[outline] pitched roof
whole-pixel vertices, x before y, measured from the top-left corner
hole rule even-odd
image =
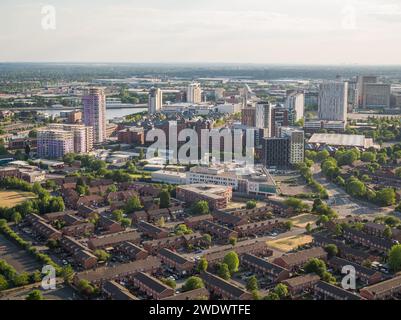
[[[319,281],[320,279],[321,278],[317,275],[313,273],[309,274],[307,274],[284,280],[283,283],[284,283],[291,287],[296,287],[310,282]]]
[[[177,253],[165,248],[161,248],[163,249],[159,250],[158,254],[172,260],[181,265],[186,263],[190,261]]]
[[[326,292],[328,292],[333,295],[331,296],[334,298],[339,298],[343,300],[361,300],[361,297],[346,290],[323,281],[319,281],[315,284],[315,288],[317,288]]]
[[[107,293],[112,296],[113,300],[138,300],[138,298],[129,292],[129,290],[113,280],[109,281],[107,281],[103,286],[103,290]]]
[[[172,290],[172,288],[163,283],[159,280],[152,276],[142,272],[139,272],[132,277],[138,281],[139,281],[145,285],[158,293],[162,293],[167,290]]]
[[[283,271],[286,271],[287,269],[273,263],[269,262],[266,260],[249,253],[245,253],[242,257],[242,262],[247,261],[253,264],[255,264],[266,270],[272,270],[273,273],[277,274]]]
[[[218,287],[225,292],[227,292],[231,295],[238,298],[242,297],[243,295],[248,293],[248,292],[238,287],[223,279],[208,272],[202,272],[200,275],[201,279],[206,283]]]
[[[316,257],[328,255],[322,247],[314,247],[309,249],[299,251],[294,253],[287,254],[280,257],[286,263],[289,265],[296,265],[305,261]]]
[[[397,276],[393,278],[385,281],[383,281],[378,283],[364,288],[361,290],[367,291],[374,295],[379,294],[385,293],[393,289],[400,288],[401,286],[401,276]]]
[[[99,268],[95,270],[87,271],[76,274],[76,280],[79,281],[84,279],[90,282],[94,282],[102,280],[108,280],[115,279],[121,277],[135,274],[138,272],[150,271],[150,270],[158,268],[161,266],[160,260],[155,257],[151,256],[146,259],[132,262],[111,267]]]

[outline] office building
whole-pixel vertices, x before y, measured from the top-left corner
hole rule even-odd
[[[325,82],[320,85],[318,101],[318,116],[320,120],[342,121],[346,122],[347,118],[347,110],[348,104],[347,100],[348,96],[348,86],[347,82],[337,81],[330,82]]]
[[[163,100],[162,95],[162,91],[158,88],[152,88],[149,93],[148,108],[148,109],[149,114],[154,114],[160,112],[162,108]]]
[[[256,107],[255,120],[255,124],[256,128],[263,129],[264,131],[264,137],[270,137],[271,129],[271,112],[272,107],[269,102],[259,102],[261,103],[257,103]]]
[[[201,103],[202,101],[202,91],[199,83],[193,83],[189,85],[187,89],[187,102],[190,103]]]
[[[91,88],[83,98],[84,120],[85,125],[93,128],[94,143],[103,143],[106,139],[106,102],[104,90],[99,88]]]
[[[386,108],[390,108],[391,88],[390,84],[378,83],[378,78],[375,76],[359,76],[357,82],[358,107],[363,109]]]

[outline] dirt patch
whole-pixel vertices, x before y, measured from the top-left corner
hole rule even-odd
[[[0,193],[0,207],[4,207],[11,208],[15,206],[24,202],[24,201],[36,198],[35,194],[29,192],[17,191],[1,190]]]
[[[301,228],[305,228],[308,223],[312,226],[313,226],[318,219],[319,218],[315,215],[311,214],[304,214],[297,216],[293,217],[290,219],[294,224],[297,227]]]
[[[277,240],[267,241],[267,245],[278,250],[286,252],[290,251],[297,248],[299,246],[307,244],[311,242],[312,242],[312,237],[309,235],[298,235],[296,236],[292,236],[285,238],[279,239]]]

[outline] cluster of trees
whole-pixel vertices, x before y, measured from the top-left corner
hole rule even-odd
[[[223,260],[223,262],[217,266],[218,271],[218,275],[222,278],[226,280],[230,279],[232,275],[233,274],[238,271],[239,263],[239,258],[236,252],[232,251],[228,253],[227,253]]]
[[[401,271],[401,246],[400,244],[396,244],[398,245],[395,245],[389,250],[388,255],[388,264],[391,270],[395,272],[397,272]]]
[[[143,207],[142,205],[139,197],[135,195],[136,196],[134,196],[128,200],[124,208],[124,212],[127,214],[137,211],[141,210]]]
[[[376,191],[368,189],[364,181],[363,181],[356,176],[352,176],[346,180],[340,175],[339,162],[335,158],[329,157],[321,164],[322,171],[326,176],[329,179],[346,190],[347,193],[354,197],[369,201],[381,206],[390,206],[395,204],[396,200],[396,194],[393,188],[384,188]],[[352,154],[354,155],[357,154],[352,152],[348,154]],[[365,180],[367,180],[366,177],[361,177]],[[338,158],[344,157],[342,152],[342,156]]]
[[[313,189],[313,191],[317,193],[319,198],[326,199],[328,198],[328,194],[326,189],[320,184],[315,180],[313,179],[313,175],[311,170],[310,167],[311,167],[313,163],[304,162],[299,165],[298,166],[301,176],[305,179],[306,183]]]
[[[309,212],[310,208],[310,206],[306,203],[301,200],[296,198],[290,197],[284,201],[284,204],[294,209],[294,211],[298,213]]]
[[[177,235],[187,235],[193,233],[193,230],[190,228],[185,224],[180,224],[176,226],[174,232]]]
[[[92,297],[97,295],[98,293],[99,295],[99,289],[91,284],[90,282],[84,279],[83,279],[81,280],[80,280],[77,286],[80,293],[87,297]]]
[[[192,214],[197,215],[202,215],[210,213],[209,205],[207,201],[202,200],[193,204],[193,205],[191,209]]]
[[[124,211],[122,210],[114,210],[112,213],[113,219],[118,222],[125,228],[131,226],[132,220],[124,216]]]
[[[51,196],[49,192],[38,183],[31,185],[23,180],[13,177],[8,177],[0,181],[0,188],[26,191],[35,193],[38,198],[25,201],[25,202],[12,208],[0,208],[0,217],[18,223],[29,213],[45,214],[46,213],[64,211],[65,209],[65,205],[62,197],[57,197]]]
[[[202,279],[196,276],[192,276],[188,278],[185,283],[182,287],[182,291],[184,292],[193,290],[197,289],[202,288],[204,287],[204,283]]]
[[[311,258],[305,265],[304,268],[305,272],[310,273],[315,273],[321,277],[323,281],[335,284],[336,280],[332,274],[327,271],[327,267],[324,261],[320,259],[315,258]]]
[[[401,120],[396,117],[392,117],[380,118],[372,117],[368,119],[368,123],[376,127],[376,129],[372,130],[365,130],[361,132],[366,136],[372,138],[379,143],[390,141],[395,141],[401,139],[401,132],[400,128],[401,124]],[[362,134],[356,129],[351,128],[347,128],[347,133],[352,134]]]
[[[287,286],[283,284],[278,284],[274,289],[270,291],[268,295],[263,298],[265,300],[279,300],[284,299],[289,296],[287,295],[289,294]]]
[[[258,203],[254,200],[250,200],[246,202],[246,209],[252,209],[256,208],[257,204]]]
[[[10,265],[4,260],[0,260],[0,291],[5,290],[10,288],[23,286],[32,283],[36,283],[42,280],[41,274],[38,270],[30,274],[26,272],[18,273],[15,268]]]

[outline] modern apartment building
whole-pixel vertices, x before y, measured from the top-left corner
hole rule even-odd
[[[264,166],[269,167],[286,168],[292,165],[298,164],[304,161],[304,131],[288,127],[282,127],[279,131],[279,136],[272,138],[265,138],[263,145],[263,154]]]
[[[50,124],[47,128],[51,130],[55,129],[56,130],[62,130],[73,133],[74,141],[74,153],[85,153],[89,152],[93,150],[94,139],[93,134],[93,128],[84,125],[72,124]]]
[[[106,137],[106,100],[104,90],[99,88],[91,88],[84,96],[82,100],[84,112],[84,124],[93,128],[94,143],[101,143],[105,141]]]
[[[39,158],[62,158],[66,154],[74,152],[74,136],[73,132],[63,130],[59,129],[39,129],[37,135],[37,154]]]
[[[289,124],[289,110],[280,106],[276,106],[271,109],[271,126],[270,135],[271,137],[275,137],[279,136],[281,127],[287,127]]]
[[[304,112],[305,98],[304,94],[305,93],[292,91],[287,93],[287,96],[285,104],[286,110],[287,108],[289,112],[289,116],[290,124],[293,125],[298,121],[304,118]]]
[[[163,100],[163,95],[161,89],[157,88],[152,88],[149,93],[148,108],[149,115],[150,114],[154,114],[160,112],[162,108]]]
[[[202,101],[202,91],[199,83],[192,83],[188,86],[187,91],[187,102],[190,103],[201,103]]]
[[[256,119],[256,108],[254,107],[247,106],[241,110],[241,124],[248,127],[255,127],[256,123],[255,121]]]
[[[348,83],[340,81],[334,81],[330,82],[325,82],[320,85],[318,101],[318,116],[320,120],[342,121],[346,122],[347,118],[348,96]]]

